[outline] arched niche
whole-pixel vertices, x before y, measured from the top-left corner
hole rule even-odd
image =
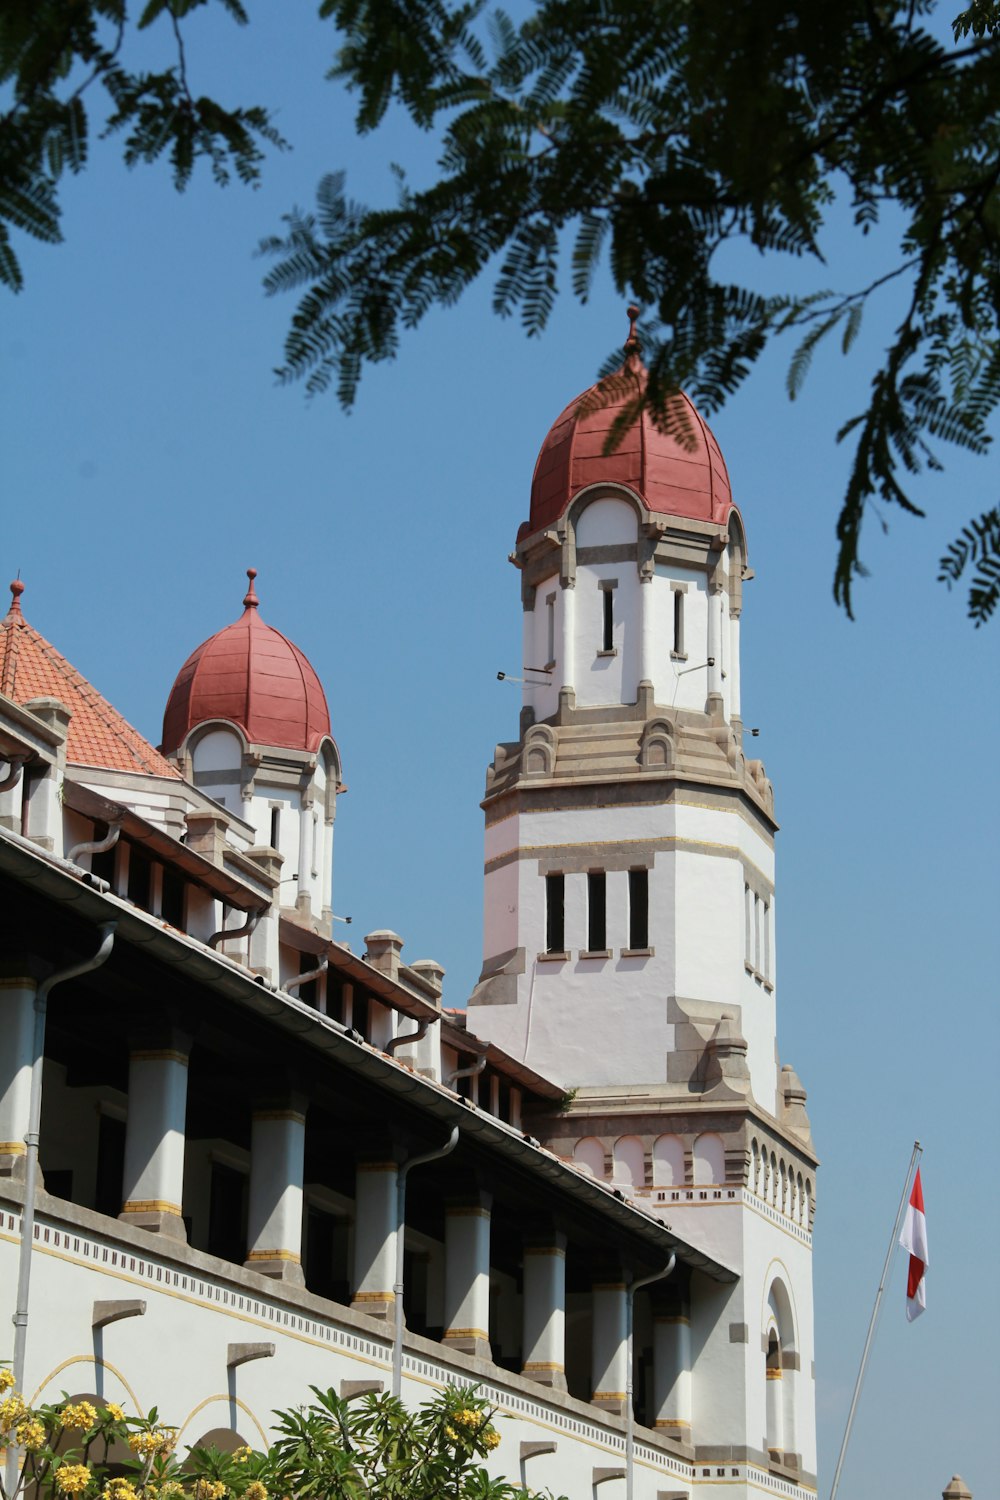
[[[622,495],[598,494],[582,499],[578,509],[574,510],[575,539],[577,548],[635,544],[638,532],[638,516],[636,506]]]
[[[576,1142],[574,1149],[574,1160],[577,1165],[598,1180],[603,1180],[605,1176],[605,1154],[603,1144],[595,1137],[586,1137]]]
[[[624,1136],[615,1143],[613,1154],[614,1164],[614,1182],[641,1188],[645,1186],[645,1154],[642,1142],[637,1136]]]
[[[685,1182],[685,1152],[683,1140],[675,1135],[668,1134],[660,1137],[653,1144],[653,1178],[654,1186],[661,1187],[682,1186]]]
[[[693,1149],[693,1182],[700,1185],[722,1183],[726,1180],[725,1147],[721,1137],[713,1132],[705,1132],[696,1138]]]

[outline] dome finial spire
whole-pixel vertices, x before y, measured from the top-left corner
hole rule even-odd
[[[625,363],[628,369],[632,369],[637,365],[642,349],[636,327],[639,322],[639,309],[633,301],[627,307],[628,321],[628,337],[625,341]]]
[[[257,570],[251,567],[246,570],[249,583],[247,592],[242,602],[246,610],[259,608],[259,600],[255,592],[254,581],[257,575]]]
[[[9,612],[12,615],[20,616],[22,613],[20,601],[20,596],[24,593],[25,586],[19,576],[9,584],[10,590],[12,596],[12,600]]]

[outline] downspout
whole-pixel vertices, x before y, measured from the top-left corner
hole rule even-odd
[[[482,1053],[471,1066],[455,1070],[448,1075],[445,1081],[448,1088],[457,1080],[464,1077],[475,1077],[481,1074],[485,1069],[487,1060],[486,1055]]]
[[[224,928],[210,936],[208,946],[215,950],[222,942],[249,936],[253,933],[263,913],[261,908],[250,914],[247,921],[241,927],[230,929]]]
[[[16,755],[9,757],[8,763],[10,768],[8,774],[0,783],[0,793],[10,790],[18,784],[25,764],[30,757],[26,755]]]
[[[635,1423],[633,1401],[634,1376],[633,1371],[633,1329],[634,1295],[641,1288],[667,1277],[673,1272],[676,1262],[676,1254],[672,1252],[664,1268],[650,1275],[632,1281],[627,1289],[626,1306],[626,1409],[625,1413],[626,1427],[626,1500],[633,1500],[634,1474],[634,1427]]]
[[[66,857],[68,863],[76,863],[78,856],[88,853],[93,854],[106,852],[117,844],[122,828],[122,821],[110,823],[108,833],[103,840],[81,842],[71,848]]]
[[[386,1055],[391,1055],[400,1047],[421,1041],[426,1035],[430,1025],[436,1023],[439,1017],[425,1018],[418,1021],[417,1029],[413,1032],[392,1037],[383,1050]]]
[[[394,1317],[392,1363],[392,1395],[398,1400],[401,1394],[403,1339],[405,1323],[404,1300],[404,1259],[406,1182],[409,1171],[413,1168],[444,1157],[452,1152],[459,1140],[459,1126],[455,1125],[444,1146],[409,1159],[401,1165],[397,1175],[396,1254],[394,1293]]]
[[[324,958],[320,964],[313,970],[302,973],[289,979],[281,987],[288,993],[295,991],[302,985],[313,981],[323,974],[328,969],[328,959]]]
[[[100,925],[101,941],[97,952],[90,958],[52,974],[39,984],[35,997],[32,1071],[30,1089],[28,1130],[25,1136],[26,1154],[24,1197],[19,1252],[16,1309],[13,1319],[15,1329],[12,1368],[16,1389],[23,1390],[31,1265],[34,1229],[42,1087],[42,1073],[47,1003],[49,994],[55,986],[96,969],[106,961],[112,950],[117,922],[108,922]],[[13,1464],[16,1481],[17,1445],[11,1445],[8,1465]]]

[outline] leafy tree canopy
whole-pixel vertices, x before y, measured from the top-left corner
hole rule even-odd
[[[644,400],[660,424],[672,424],[672,394],[683,387],[709,416],[738,389],[773,338],[790,332],[797,340],[786,383],[794,399],[823,338],[851,348],[870,302],[891,282],[904,293],[903,313],[857,412],[836,434],[853,449],[849,480],[839,519],[834,595],[851,614],[863,519],[872,503],[919,514],[911,477],[939,466],[942,442],[984,453],[1000,389],[1000,192],[1000,3],[976,0],[954,18],[947,41],[935,29],[934,0],[711,0],[535,0],[517,23],[487,0],[320,0],[320,13],[338,26],[343,43],[332,75],[357,95],[359,131],[376,130],[393,104],[442,141],[432,185],[416,190],[401,172],[395,207],[374,210],[349,199],[340,174],[322,180],[314,213],[293,212],[261,249],[276,258],[264,285],[297,294],[281,375],[353,402],[365,364],[395,356],[402,335],[436,305],[452,305],[480,275],[493,275],[495,311],[519,316],[530,336],[543,332],[561,285],[586,301],[597,267],[607,264],[618,290],[644,307],[643,346],[650,373]],[[126,131],[126,159],[146,160],[168,151],[180,186],[199,155],[252,181],[263,141],[278,139],[263,109],[227,111],[187,94],[180,24],[200,0],[149,0],[137,24],[169,23],[179,40],[177,62],[162,74],[133,76],[119,62],[125,0],[81,0],[76,6],[16,0],[0,13],[0,76],[15,80],[15,109],[0,121],[0,218],[53,239],[58,173],[83,165],[82,95],[96,79],[112,94],[110,128]],[[772,261],[786,255],[823,265],[822,237],[835,205],[848,204],[857,234],[898,237],[890,268],[863,285],[802,295],[765,295],[751,279],[731,280],[727,247],[745,245]],[[1000,600],[1000,512],[995,508],[971,521],[940,564],[949,587],[971,568],[970,615],[981,625]],[[0,239],[0,275],[17,285],[16,264]],[[243,21],[239,0],[217,0]]]

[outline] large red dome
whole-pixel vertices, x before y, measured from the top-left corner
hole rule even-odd
[[[162,749],[165,754],[177,749],[194,726],[212,719],[228,720],[239,727],[251,743],[314,752],[323,738],[331,735],[329,711],[319,678],[302,651],[277,630],[262,621],[254,588],[255,569],[248,569],[250,583],[241,618],[214,634],[190,655],[177,676],[165,709]]]
[[[529,520],[520,527],[519,540],[557,522],[580,491],[598,482],[624,485],[638,494],[652,512],[726,524],[733,501],[727,469],[715,437],[686,394],[674,397],[685,417],[689,435],[661,432],[645,409],[611,454],[603,452],[610,430],[623,409],[645,388],[647,372],[639,357],[634,328],[626,345],[626,363],[610,383],[592,386],[569,404],[553,424],[539,452],[532,484]]]

